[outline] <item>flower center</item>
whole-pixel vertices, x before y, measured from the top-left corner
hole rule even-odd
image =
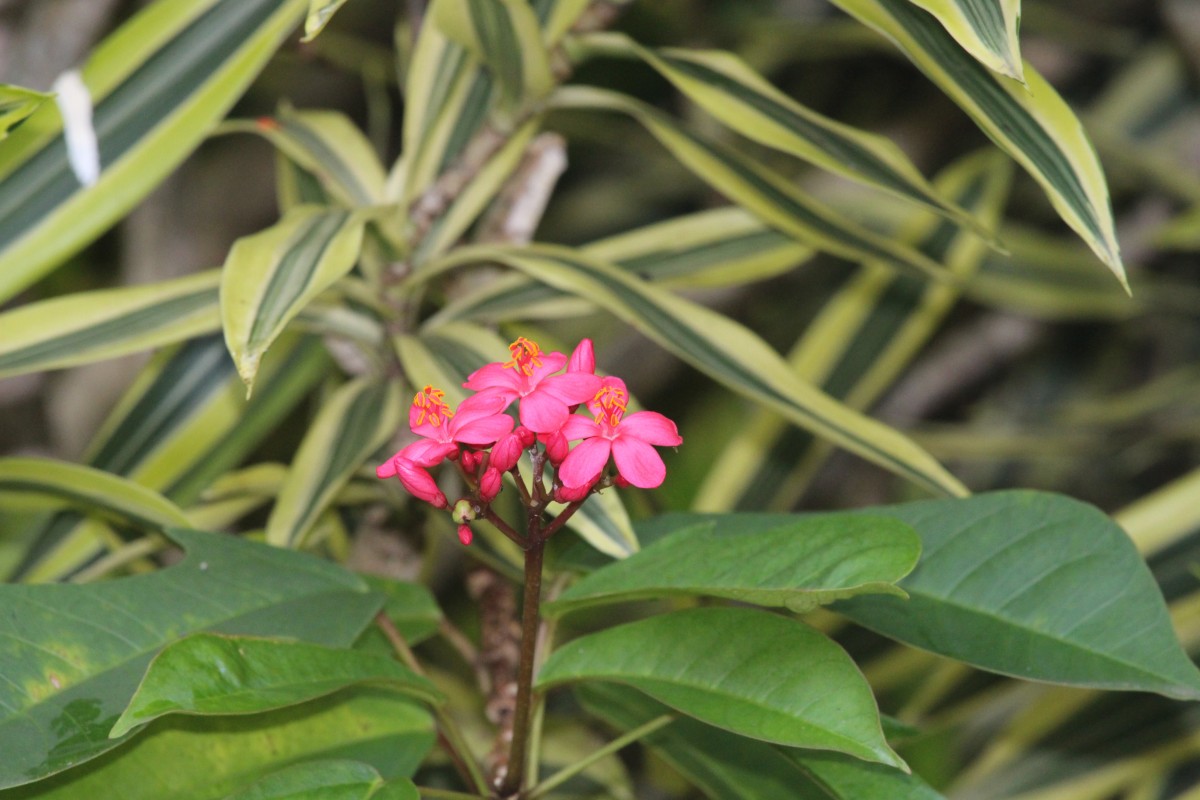
[[[535,343],[523,337],[518,337],[509,347],[512,359],[504,364],[504,368],[513,368],[519,370],[524,376],[531,376],[534,368],[542,366],[541,353],[539,346]]]
[[[454,413],[444,401],[444,392],[431,385],[427,385],[413,397],[413,407],[420,409],[420,414],[416,424],[423,424],[427,421],[435,428],[441,427],[443,421],[453,417]]]
[[[595,413],[595,423],[604,424],[614,429],[620,422],[627,409],[628,397],[627,392],[615,386],[603,386],[594,397],[589,406]]]

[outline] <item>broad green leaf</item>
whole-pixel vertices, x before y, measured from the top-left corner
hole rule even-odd
[[[1021,12],[1021,0],[907,0],[933,15],[952,37],[979,62],[996,72],[1019,81],[1024,81],[1022,60],[1020,56],[1018,34]]]
[[[290,766],[261,779],[245,789],[227,797],[226,800],[402,800],[418,800],[419,796],[415,786],[406,778],[397,778],[386,785],[377,770],[365,763],[345,760],[314,760]]]
[[[158,492],[183,507],[191,505],[212,481],[243,460],[327,372],[328,362],[317,341],[280,342],[278,356],[263,369],[259,380],[263,390],[249,403],[219,335],[194,340],[155,358],[143,371],[96,434],[84,459],[89,466],[129,479]],[[120,541],[120,537],[98,528],[92,519],[81,523],[78,514],[62,513],[40,525],[36,541],[10,579],[30,581],[62,580],[88,564]]]
[[[437,633],[443,617],[441,610],[431,592],[422,584],[393,580],[369,574],[360,574],[361,579],[371,588],[386,597],[383,610],[409,645],[415,645]],[[376,625],[367,628],[355,643],[355,647],[394,655],[394,649]]]
[[[1153,577],[1123,530],[1095,508],[1062,496],[1026,491],[1007,491],[951,501],[922,502],[871,510],[901,519],[920,533],[924,549],[917,569],[899,584],[911,597],[902,603],[886,597],[857,597],[835,607],[862,625],[904,642],[988,670],[1026,679],[1096,688],[1149,691],[1180,699],[1200,699],[1200,673],[1185,655],[1173,631],[1167,609]]]
[[[775,228],[810,246],[850,260],[881,261],[903,270],[941,279],[948,277],[940,265],[908,247],[870,231],[834,209],[820,203],[794,184],[771,169],[729,146],[704,140],[688,131],[664,114],[626,95],[592,87],[572,86],[558,89],[550,100],[555,108],[607,110],[628,114],[640,123],[687,168],[715,189]]]
[[[215,331],[220,326],[217,301],[218,271],[213,270],[157,284],[83,292],[34,303],[0,314],[0,330],[5,331],[0,343],[0,377],[89,363],[161,346]]]
[[[400,199],[407,208],[432,188],[435,180],[462,152],[468,142],[481,126],[498,94],[491,76],[468,51],[445,36],[438,25],[422,25],[408,70],[404,93],[406,102],[403,126],[403,181]]]
[[[511,113],[542,98],[554,84],[547,51],[543,43],[537,19],[527,0],[435,0],[429,11],[430,18],[447,37],[464,47],[490,69],[501,91],[501,107]]]
[[[1058,213],[1088,244],[1128,291],[1127,280],[1116,240],[1107,186],[1100,164],[1076,116],[1055,91],[1030,65],[1024,69],[1026,85],[993,74],[962,50],[935,18],[906,0],[832,0],[836,5],[892,40],[935,83],[972,118],[992,140],[1019,163],[1040,184]]]
[[[340,7],[345,4],[346,0],[309,0],[308,12],[304,24],[304,35],[301,40],[308,43],[317,37]]]
[[[807,262],[814,254],[814,250],[767,226],[739,207],[730,206],[679,217],[591,243],[580,248],[586,255],[610,262],[650,282],[679,287],[713,287],[742,284],[779,275]],[[499,320],[576,315],[582,299],[566,300],[570,295],[554,287],[518,274],[499,278],[479,290],[451,302],[430,318],[430,325],[453,319]]]
[[[39,458],[14,458],[0,458],[0,493],[15,492],[51,496],[70,505],[129,520],[141,526],[153,529],[189,524],[188,519],[178,507],[156,492],[128,480],[88,466]]]
[[[464,264],[493,261],[510,266],[558,288],[582,296],[615,314],[662,346],[731,389],[781,412],[790,420],[935,492],[949,494],[965,494],[967,490],[930,456],[898,432],[845,407],[797,377],[780,356],[752,332],[724,316],[633,278],[623,271],[563,247],[539,246],[516,249],[481,247],[462,248],[421,274],[425,278]]]
[[[624,35],[607,33],[587,37],[586,44],[611,54],[639,56],[690,99],[722,123],[750,139],[815,164],[821,168],[921,204],[988,236],[987,230],[967,212],[940,196],[897,146],[885,138],[838,123],[803,106],[776,88],[735,55],[726,52],[677,49],[653,50],[641,47]]]
[[[959,299],[959,285],[933,284],[893,273],[875,265],[865,265],[826,302],[786,358],[797,375],[855,409],[867,410],[915,358]],[[785,510],[794,508],[830,450],[806,431],[788,427],[785,420],[766,409],[757,411],[719,453],[694,496],[697,510]],[[993,227],[998,222],[1007,197],[1011,174],[1010,163],[992,149],[963,158],[946,168],[936,180],[940,192]],[[988,252],[981,241],[922,211],[900,223],[898,234],[967,282],[973,279]],[[1119,292],[1103,274],[1095,275],[1115,292]]]
[[[364,378],[348,382],[328,399],[307,431],[294,459],[288,476],[266,525],[267,541],[281,547],[299,547],[317,518],[355,471],[395,433],[401,421],[402,404],[398,382]]]
[[[82,585],[0,585],[0,602],[7,611],[0,625],[0,645],[7,679],[0,686],[0,747],[6,755],[0,764],[0,788],[37,780],[95,757],[121,742],[107,737],[110,728],[127,704],[152,656],[164,645],[193,631],[212,630],[226,633],[287,636],[333,646],[348,646],[379,608],[382,599],[351,574],[330,563],[225,535],[173,529],[168,534],[188,551],[180,564],[147,575]]]
[[[242,93],[304,13],[304,0],[182,0],[152,4],[104,41],[84,65],[82,75],[94,98],[93,120],[99,143],[102,170],[98,182],[84,189],[69,168],[59,112],[52,104],[45,104],[6,140],[0,159],[0,301],[32,283],[96,237],[127,212],[193,151]]]
[[[340,112],[325,110],[296,110],[284,108],[275,117],[263,117],[253,121],[240,120],[227,122],[220,127],[221,132],[242,132],[259,134],[272,143],[279,152],[307,175],[316,179],[325,194],[347,208],[360,208],[384,203],[386,178],[383,167],[370,143],[355,123]]]
[[[360,253],[365,220],[359,214],[310,206],[299,206],[289,211],[279,223],[264,231],[238,240],[231,250],[222,269],[220,292],[221,314],[227,345],[240,375],[248,388],[252,387],[262,356],[288,323],[315,297],[352,269]]]
[[[230,793],[247,788],[266,775],[299,762],[316,759],[351,759],[368,764],[391,782],[403,785],[403,779],[413,773],[434,744],[435,734],[430,713],[407,699],[380,689],[351,689],[306,704],[257,715],[218,717],[175,717],[159,720],[125,746],[92,762],[34,784],[0,793],[2,800],[78,800],[82,798],[119,798],[123,800],[224,800]],[[80,724],[106,728],[87,705],[78,707]],[[394,800],[381,789],[372,800]]]
[[[693,526],[685,526],[637,553],[585,576],[544,609],[551,617],[594,605],[674,595],[708,595],[756,605],[784,607],[797,613],[862,593],[904,594],[892,585],[916,566],[921,541],[910,528],[883,517],[826,515],[799,517],[769,530],[745,529],[738,515],[727,515]]]
[[[392,658],[357,650],[332,648],[307,643],[255,637],[236,637],[199,633],[168,645],[154,657],[134,695],[108,735],[115,739],[143,724],[168,714],[218,715],[258,713],[305,702],[360,683],[385,684],[389,689],[428,703],[440,703],[444,698],[433,684]]]
[[[783,797],[803,800],[941,800],[941,796],[917,776],[831,752],[782,748],[727,732],[687,718],[681,718],[642,741],[682,773],[708,797],[717,800],[778,800]],[[574,690],[586,711],[621,730],[634,729],[671,710],[626,688],[610,684],[584,684]]]
[[[0,84],[0,141],[4,140],[12,129],[21,123],[38,109],[43,103],[52,98],[53,95],[7,84]]]
[[[905,765],[884,740],[872,692],[848,655],[826,637],[797,620],[751,609],[710,607],[680,611],[636,621],[573,640],[553,653],[542,667],[535,684],[543,689],[563,683],[598,680],[629,685],[688,715],[743,736],[791,746],[836,751],[908,771]]]

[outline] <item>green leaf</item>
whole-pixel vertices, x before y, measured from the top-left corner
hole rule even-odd
[[[170,641],[194,631],[209,630],[238,634],[289,636],[332,646],[348,646],[376,612],[382,600],[357,578],[331,563],[224,535],[172,529],[167,533],[188,551],[182,563],[148,575],[82,585],[0,585],[0,603],[7,610],[0,622],[0,646],[7,678],[0,685],[0,749],[6,754],[0,765],[0,788],[34,781],[94,757],[116,746],[121,740],[108,738],[108,731],[127,704],[153,654]]]
[[[226,342],[241,377],[248,387],[252,387],[262,356],[288,323],[315,297],[352,269],[360,253],[365,219],[359,214],[310,206],[300,206],[290,210],[280,222],[265,231],[239,239],[231,249],[221,273],[220,302]]]
[[[217,300],[218,271],[213,270],[157,284],[84,292],[34,303],[0,314],[0,327],[5,333],[0,345],[0,377],[72,366],[116,357],[176,342],[215,331],[220,327]]]
[[[598,680],[627,684],[692,717],[744,736],[792,746],[839,751],[869,761],[908,770],[883,738],[874,697],[852,661],[836,644],[799,621],[751,609],[710,607],[680,611],[633,622],[573,640],[552,654],[539,673],[536,685],[542,689],[567,682]]]
[[[917,776],[831,752],[782,748],[729,733],[683,717],[642,740],[709,797],[718,800],[849,800],[940,800],[941,796]],[[670,711],[660,704],[626,688],[610,684],[584,684],[574,692],[587,712],[621,730],[634,729]]]
[[[543,43],[537,19],[527,0],[434,0],[428,15],[448,38],[464,47],[490,69],[501,91],[501,107],[511,112],[544,96],[554,84],[547,51]]]
[[[110,36],[95,50],[81,72],[94,100],[93,121],[99,143],[102,171],[96,184],[82,188],[69,167],[58,109],[46,103],[7,139],[0,155],[0,301],[28,286],[99,235],[134,206],[191,153],[239,97],[303,14],[304,0],[183,0],[152,4]]]
[[[622,34],[605,33],[586,37],[585,44],[610,54],[641,57],[687,97],[725,125],[752,140],[814,164],[826,170],[923,205],[989,237],[987,229],[966,212],[937,193],[898,146],[887,139],[829,119],[801,105],[770,84],[737,56],[726,52],[677,49],[653,50],[641,47]]]
[[[845,407],[797,377],[782,358],[756,335],[729,318],[628,276],[624,271],[561,247],[536,246],[517,249],[466,246],[422,273],[424,279],[462,264],[493,261],[510,266],[546,283],[585,297],[618,316],[671,352],[740,394],[779,411],[793,422],[938,493],[964,494],[967,490],[935,460],[900,433]]]
[[[904,642],[991,671],[1026,679],[1097,688],[1148,691],[1182,699],[1200,699],[1200,673],[1185,655],[1175,635],[1164,602],[1151,573],[1124,532],[1099,510],[1066,497],[1029,491],[1007,491],[951,501],[921,502],[872,510],[904,521],[920,533],[924,549],[918,568],[899,585],[911,596],[904,603],[887,597],[858,597],[837,605],[836,609],[868,628]]]
[[[316,38],[336,12],[347,0],[309,0],[309,6],[304,25],[304,35],[300,41],[309,42]]]
[[[724,515],[696,525],[685,525],[636,554],[589,574],[543,608],[551,617],[594,605],[674,595],[704,595],[803,612],[832,601],[864,593],[904,594],[892,585],[914,568],[920,551],[920,540],[910,528],[883,517],[831,514],[795,518],[764,531],[740,515]]]
[[[398,778],[386,785],[377,770],[365,763],[345,760],[317,760],[294,765],[278,771],[256,782],[249,787],[230,796],[225,800],[373,800],[418,800],[419,796],[415,786],[407,778]]]
[[[443,618],[442,611],[428,588],[421,584],[389,579],[369,574],[360,574],[360,578],[370,587],[385,597],[383,611],[393,623],[409,645],[415,645],[437,633]],[[394,655],[393,647],[377,626],[369,626],[354,644],[357,648]]]
[[[265,117],[252,121],[230,121],[221,126],[220,132],[242,132],[259,134],[269,141],[297,168],[318,181],[324,193],[346,208],[361,208],[385,203],[386,175],[373,147],[356,124],[340,112],[325,110],[297,110],[285,108],[274,117]]]
[[[192,341],[158,356],[145,368],[94,437],[84,460],[91,466],[128,479],[155,490],[181,506],[188,507],[212,481],[237,464],[263,440],[327,372],[328,362],[319,343],[311,340],[279,342],[279,357],[267,363],[260,375],[261,392],[248,402],[219,334]],[[101,555],[121,538],[71,513],[61,513],[40,525],[36,541],[12,577],[28,581],[63,580]]]
[[[666,115],[626,95],[592,87],[572,86],[558,89],[550,99],[554,107],[610,110],[628,114],[638,121],[686,167],[716,190],[772,226],[803,243],[846,259],[858,261],[881,261],[902,270],[943,280],[949,276],[941,266],[909,247],[870,231],[839,212],[819,202],[774,170],[729,146],[704,140],[683,128]]]
[[[893,41],[937,85],[972,118],[991,139],[1020,164],[1040,184],[1059,214],[1083,239],[1129,291],[1116,240],[1108,192],[1103,171],[1076,115],[1031,65],[1025,68],[1026,85],[990,73],[955,42],[937,20],[907,0],[832,0],[835,4]]]
[[[380,689],[358,688],[302,705],[256,715],[217,717],[172,717],[156,722],[128,744],[89,763],[37,783],[0,793],[2,800],[78,800],[82,798],[119,798],[123,800],[221,800],[276,770],[311,759],[351,759],[368,764],[391,781],[403,785],[403,778],[412,774],[434,744],[435,735],[430,714],[412,701]],[[98,723],[94,709],[83,704],[78,709],[80,724],[108,728]],[[384,800],[385,792],[380,790],[373,800]]]
[[[952,37],[979,62],[996,72],[1019,81],[1024,81],[1022,60],[1020,56],[1018,34],[1021,12],[1021,0],[907,0],[933,15]]]
[[[285,483],[266,525],[267,541],[280,547],[299,547],[317,518],[355,471],[395,433],[401,421],[402,406],[399,382],[364,378],[349,382],[337,390],[325,403],[302,440]]]
[[[302,703],[359,683],[385,684],[391,690],[428,703],[440,703],[445,699],[433,684],[392,658],[352,649],[335,649],[307,643],[251,637],[231,637],[200,632],[167,646],[154,657],[134,695],[108,736],[118,738],[137,727],[161,716],[178,713],[200,715],[250,714]]]
[[[12,129],[21,123],[38,109],[43,103],[52,98],[53,95],[7,84],[0,84],[0,141],[4,140]]]
[[[49,495],[68,504],[129,520],[141,526],[157,529],[189,524],[188,519],[178,507],[156,492],[125,479],[87,466],[38,458],[0,458],[0,493],[13,492]]]

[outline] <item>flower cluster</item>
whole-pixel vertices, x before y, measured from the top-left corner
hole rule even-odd
[[[522,337],[510,344],[510,360],[488,364],[470,375],[463,387],[475,392],[453,410],[445,400],[443,391],[427,385],[414,397],[409,415],[410,430],[419,437],[376,469],[379,478],[397,477],[408,492],[442,510],[452,507],[428,470],[448,460],[455,463],[471,494],[452,508],[463,544],[471,542],[469,522],[482,514],[516,540],[521,538],[491,512],[490,505],[502,488],[502,474],[509,471],[516,480],[523,500],[528,507],[543,509],[550,499],[578,506],[593,492],[611,484],[654,488],[665,479],[665,465],[654,447],[682,444],[675,424],[663,415],[648,411],[628,413],[629,394],[622,379],[596,376],[592,341],[582,340],[569,358],[560,352],[542,352],[536,343]],[[528,452],[534,480],[526,487],[516,468],[522,454]],[[551,488],[544,484],[547,463],[556,472]],[[518,422],[506,411],[516,401]],[[563,521],[574,509],[570,507],[559,516]],[[616,474],[605,473],[611,459]]]

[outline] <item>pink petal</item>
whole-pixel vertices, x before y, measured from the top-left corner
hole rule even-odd
[[[423,469],[406,460],[399,460],[398,465],[398,476],[405,489],[418,498],[430,503],[439,508],[444,508],[448,505],[445,497],[429,474]]]
[[[512,418],[504,414],[492,414],[494,415],[470,419],[460,425],[455,425],[458,421],[458,417],[452,420],[451,433],[454,440],[461,443],[476,445],[488,445],[492,444],[512,430],[514,423]]]
[[[378,478],[383,479],[389,478],[394,476],[399,472],[396,464],[397,456],[396,454],[385,462],[377,467],[376,472]]]
[[[614,376],[607,376],[602,378],[600,386],[597,388],[596,393],[607,387],[614,387],[624,393],[627,400],[629,396],[626,385],[622,379]],[[594,402],[595,394],[592,397],[588,398],[587,407],[593,414],[598,414],[601,410],[599,403]]]
[[[536,390],[520,400],[519,413],[521,422],[524,426],[537,433],[552,433],[558,430],[568,418],[570,412],[566,403],[545,392]]]
[[[589,373],[575,372],[546,378],[538,387],[539,392],[546,392],[557,398],[568,405],[580,404],[592,399],[601,387],[601,379]]]
[[[581,415],[577,414],[569,417],[561,428],[561,432],[568,441],[591,438],[602,434],[602,428],[593,420]]]
[[[506,368],[501,363],[491,363],[472,373],[463,385],[466,389],[481,390],[494,388],[509,391],[515,396],[525,388],[518,370]]]
[[[558,475],[564,485],[570,488],[588,486],[596,480],[608,462],[612,443],[608,440],[601,437],[596,437],[585,440],[574,448],[562,462]]]
[[[504,411],[516,396],[513,392],[505,389],[488,389],[466,398],[459,406],[456,414],[456,418],[469,418],[493,415]]]
[[[452,442],[442,442],[423,439],[412,443],[398,452],[394,458],[398,461],[408,461],[422,467],[432,467],[440,463],[449,455],[457,450],[457,446]]]
[[[676,446],[682,444],[682,439],[679,435],[675,423],[658,412],[648,411],[642,411],[624,417],[619,426],[621,437],[633,437],[651,445],[666,446]]]
[[[593,344],[592,340],[586,338],[581,340],[571,355],[567,365],[567,372],[577,372],[594,373],[595,369],[595,361]]]
[[[539,357],[542,363],[541,366],[533,367],[532,372],[529,378],[531,388],[535,387],[543,380],[561,369],[567,363],[567,357],[562,353],[555,351],[554,352],[542,353]]]
[[[639,488],[653,488],[659,486],[665,478],[666,470],[662,459],[650,445],[639,439],[627,435],[616,438],[612,445],[613,456],[620,476]]]

